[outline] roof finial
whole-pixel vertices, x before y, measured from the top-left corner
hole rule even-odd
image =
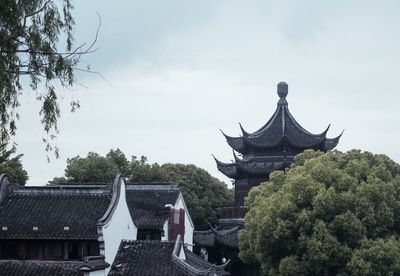
[[[286,97],[288,93],[288,84],[285,82],[279,82],[277,86],[277,92],[280,98],[286,98]]]

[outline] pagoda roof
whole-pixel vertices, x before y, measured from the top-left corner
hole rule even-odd
[[[278,84],[278,94],[280,98],[277,104],[277,107],[274,113],[268,122],[258,130],[252,133],[245,131],[241,124],[240,126],[243,136],[235,137],[229,136],[222,132],[224,135],[229,145],[236,151],[245,154],[255,152],[275,151],[284,148],[288,151],[292,150],[294,151],[298,150],[313,149],[325,151],[331,150],[336,147],[342,134],[334,138],[327,138],[326,136],[329,129],[329,125],[321,134],[313,134],[302,127],[295,119],[289,111],[286,99],[288,88],[287,84],[282,82]]]
[[[250,175],[257,176],[257,175],[262,176],[268,175],[272,172],[276,170],[281,170],[289,166],[293,162],[294,156],[278,156],[268,157],[256,158],[249,160],[245,160],[241,159],[234,153],[235,160],[230,163],[225,163],[220,161],[213,156],[217,164],[217,169],[229,178],[238,179],[245,178]]]

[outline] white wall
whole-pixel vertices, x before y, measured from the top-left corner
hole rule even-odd
[[[164,236],[162,237],[161,238],[162,241],[167,241],[169,236],[168,225],[169,220],[167,219],[164,224],[163,227],[164,232]]]
[[[178,198],[174,206],[175,209],[179,209],[181,208],[185,210],[185,228],[184,243],[188,244],[188,249],[192,251],[193,237],[194,226],[192,221],[190,217],[189,211],[187,207],[183,198],[182,193],[180,193]]]
[[[126,200],[126,192],[125,183],[122,179],[120,190],[120,196],[118,201],[117,206],[110,220],[107,224],[102,227],[102,231],[103,235],[105,251],[105,261],[111,265],[112,265],[122,239],[136,240],[137,234],[137,228],[134,224],[130,215]],[[110,268],[106,269],[106,274],[107,274]]]
[[[104,269],[102,270],[87,272],[84,273],[84,276],[106,276],[108,272],[108,269],[106,273],[106,270]]]

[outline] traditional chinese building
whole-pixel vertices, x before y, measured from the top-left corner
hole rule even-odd
[[[267,181],[270,173],[276,170],[282,170],[290,166],[297,154],[309,149],[324,151],[332,150],[338,143],[341,135],[334,138],[327,138],[327,134],[329,126],[320,134],[313,134],[304,129],[295,119],[290,112],[286,98],[288,94],[288,85],[284,82],[280,82],[277,87],[277,92],[280,99],[277,104],[277,108],[269,121],[258,130],[252,133],[248,132],[240,125],[242,136],[236,137],[232,137],[223,133],[229,146],[233,149],[234,162],[230,163],[223,163],[216,159],[217,166],[220,172],[234,180],[235,190],[235,198],[234,209],[230,215],[227,211],[226,215],[232,217],[242,217],[245,213],[239,209],[244,206],[244,200],[251,188],[258,185],[262,182]]]
[[[113,183],[51,183],[45,186],[30,186],[22,187],[11,182],[6,175],[0,173],[0,275],[14,276],[25,275],[48,275],[93,276],[106,275],[179,276],[228,275],[223,269],[228,265],[217,266],[207,262],[191,252],[193,240],[193,224],[182,194],[177,183],[126,183],[120,174]]]
[[[229,136],[222,132],[226,139],[229,146],[233,149],[234,161],[227,163],[222,162],[214,157],[219,171],[234,181],[235,191],[234,206],[223,208],[222,219],[219,220],[219,227],[206,231],[195,231],[194,238],[197,248],[206,248],[210,254],[210,261],[222,263],[222,259],[231,259],[231,266],[230,271],[232,275],[257,275],[259,270],[255,267],[243,265],[237,256],[238,250],[237,233],[244,225],[244,217],[246,210],[244,200],[251,188],[257,186],[263,182],[268,181],[270,173],[276,170],[283,170],[292,164],[296,155],[308,149],[318,150],[326,152],[335,148],[342,134],[334,138],[327,138],[328,127],[319,134],[313,134],[302,127],[295,119],[290,112],[286,98],[288,94],[288,84],[281,81],[277,86],[277,91],[279,98],[275,112],[266,124],[254,132],[248,132],[240,125],[242,135],[238,137]]]

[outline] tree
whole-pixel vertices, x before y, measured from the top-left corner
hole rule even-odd
[[[51,144],[58,132],[57,121],[60,116],[59,99],[59,94],[56,90],[57,85],[68,89],[76,82],[75,71],[84,69],[78,67],[82,55],[92,52],[96,40],[90,45],[83,44],[74,48],[73,41],[74,20],[71,12],[73,8],[70,0],[55,1],[51,0],[2,0],[0,4],[0,119],[0,141],[8,142],[9,137],[16,134],[16,120],[20,118],[17,109],[20,104],[19,98],[22,92],[27,85],[36,92],[36,99],[41,102],[41,109],[39,113],[42,117],[41,122],[47,135],[44,139],[47,151],[53,150],[58,157],[58,149]],[[79,102],[72,98],[71,103],[72,112],[79,107]]]
[[[125,155],[120,149],[116,149],[116,150],[111,149],[107,154],[106,157],[106,159],[115,164],[115,165],[118,169],[119,173],[123,174],[125,176],[129,176],[130,174],[130,164]]]
[[[67,166],[65,170],[65,175],[70,182],[107,182],[112,181],[115,177],[119,170],[118,166],[114,162],[114,160],[103,157],[98,154],[93,152],[89,152],[87,157],[83,158],[79,156],[74,157],[67,160]],[[57,182],[57,179],[54,180]]]
[[[14,145],[11,149],[7,149],[7,144],[3,142],[0,146],[0,173],[4,173],[9,175],[12,182],[22,185],[25,185],[28,178],[28,173],[24,170],[20,159],[24,155],[20,154],[13,157],[10,157],[16,153],[16,149]]]
[[[348,270],[354,275],[400,275],[400,245],[397,239],[393,236],[384,239],[370,240],[363,240],[360,248],[355,250],[350,261],[347,265]]]
[[[160,165],[157,163],[149,164],[146,156],[141,156],[139,160],[136,156],[132,156],[130,167],[130,172],[127,176],[130,182],[150,182],[165,181],[161,169]]]
[[[345,154],[337,151],[327,153],[308,151],[298,155],[292,167],[284,172],[278,171],[271,174],[269,181],[251,190],[246,200],[249,210],[245,218],[246,226],[239,236],[240,243],[240,256],[246,263],[256,262],[260,263],[264,273],[272,275],[315,275],[325,272],[332,275],[339,273],[355,275],[396,275],[400,273],[399,251],[400,247],[399,237],[400,231],[400,166],[386,156],[353,150]]]
[[[95,181],[108,182],[112,181],[117,173],[122,173],[128,180],[128,182],[175,182],[179,183],[184,197],[195,225],[199,229],[203,229],[208,228],[208,224],[216,224],[219,214],[219,207],[228,206],[233,202],[233,191],[227,188],[226,184],[213,177],[206,171],[193,165],[175,164],[168,163],[160,166],[158,163],[149,164],[146,157],[142,155],[139,160],[135,155],[129,162],[123,152],[118,149],[112,150],[104,157],[96,153],[89,153],[87,157],[83,158],[77,156],[67,160],[67,166],[65,172],[66,179],[60,178],[55,178],[54,182],[61,182],[66,180],[72,182],[88,182]]]

